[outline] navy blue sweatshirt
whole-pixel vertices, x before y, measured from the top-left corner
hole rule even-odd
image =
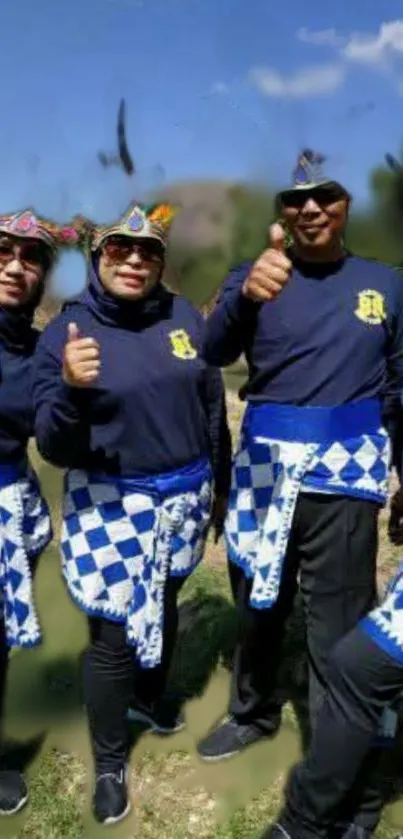
[[[39,334],[32,326],[35,309],[19,310],[7,310],[0,307],[0,464],[18,464],[26,457],[29,438],[33,436],[34,423],[32,393],[33,357]]]
[[[147,300],[134,303],[116,301],[103,289],[95,273],[91,272],[89,287],[77,300],[67,304],[59,316],[47,326],[39,341],[35,357],[34,403],[36,412],[35,433],[41,455],[56,466],[125,476],[138,473],[152,475],[182,467],[202,457],[208,457],[213,461],[217,493],[228,491],[230,476],[231,442],[226,418],[225,395],[221,372],[208,366],[200,356],[204,319],[184,298],[173,295],[160,285]],[[82,337],[92,337],[100,343],[101,370],[99,380],[91,388],[81,389],[70,387],[62,381],[62,360],[69,322],[76,322]],[[192,348],[198,350],[194,358]]]
[[[232,365],[244,352],[249,368],[248,380],[239,395],[251,401],[266,401],[295,405],[332,406],[379,396],[383,402],[385,421],[394,442],[400,451],[397,423],[400,415],[400,396],[403,389],[403,279],[394,269],[375,261],[349,255],[337,264],[315,265],[294,260],[294,269],[289,283],[274,302],[259,304],[248,300],[241,294],[241,287],[252,266],[250,261],[231,271],[224,283],[216,307],[208,319],[204,344],[204,356],[208,363],[223,366]]]

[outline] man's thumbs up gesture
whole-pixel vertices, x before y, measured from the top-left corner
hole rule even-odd
[[[89,387],[98,379],[100,368],[100,348],[98,343],[92,338],[82,338],[76,323],[68,323],[67,341],[64,348],[63,365],[63,379],[69,385],[75,387]]]
[[[243,285],[242,292],[248,298],[258,302],[268,302],[276,299],[290,279],[292,268],[292,263],[287,257],[285,251],[285,233],[280,224],[276,223],[270,227],[270,247],[264,251],[255,263]]]

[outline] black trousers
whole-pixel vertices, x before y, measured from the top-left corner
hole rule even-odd
[[[3,613],[0,616],[0,769],[7,769],[7,756],[4,752],[4,710],[7,686],[7,681],[9,666],[9,656],[10,650],[7,639],[5,623]],[[35,578],[41,554],[31,559],[31,570],[32,578]]]
[[[272,731],[272,720],[279,717],[281,708],[275,692],[287,619],[291,613],[299,581],[306,616],[310,693],[310,719],[313,727],[327,684],[328,660],[331,649],[376,603],[376,562],[378,543],[378,505],[372,502],[338,496],[306,494],[300,496],[297,504],[277,602],[270,610],[256,610],[249,606],[251,583],[238,568],[230,563],[230,578],[238,615],[238,636],[234,660],[230,712],[241,722],[252,722],[263,730]]]
[[[124,626],[104,619],[89,618],[90,644],[83,657],[83,683],[84,699],[87,710],[93,754],[97,774],[119,771],[128,759],[129,745],[129,729],[127,721],[127,713],[130,703],[135,700],[151,708],[157,702],[165,688],[177,636],[178,622],[178,611],[177,598],[186,578],[169,578],[166,584],[164,610],[164,636],[161,665],[151,670],[142,669],[135,660],[132,652],[126,643]]]
[[[7,641],[4,619],[0,617],[0,769],[3,768],[3,756],[4,734],[4,709],[6,694],[8,669],[9,667],[9,649]]]
[[[403,690],[403,664],[390,657],[358,627],[338,643],[329,658],[328,673],[328,688],[318,717],[317,724],[308,753],[304,761],[291,776],[286,794],[286,807],[280,821],[295,839],[310,839],[326,837],[328,825],[344,820],[349,803],[357,810],[355,798],[362,791],[371,758],[371,751],[385,706],[395,702]],[[354,820],[369,831],[375,830],[380,818],[381,801],[364,789],[361,798],[360,815]]]

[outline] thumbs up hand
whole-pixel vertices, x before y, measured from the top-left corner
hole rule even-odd
[[[73,387],[85,388],[90,386],[98,379],[100,368],[100,348],[98,342],[91,338],[82,338],[76,323],[68,323],[67,340],[64,348],[63,363],[63,380],[69,385]]]
[[[244,296],[256,302],[269,302],[275,300],[289,281],[292,271],[292,263],[285,254],[285,232],[281,225],[277,223],[270,226],[270,247],[264,251],[254,264],[241,290]]]

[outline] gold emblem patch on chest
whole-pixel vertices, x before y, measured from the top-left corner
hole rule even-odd
[[[368,289],[358,293],[358,302],[354,314],[363,322],[372,325],[378,325],[382,323],[386,320],[387,314],[385,300],[384,296],[375,290]]]
[[[190,337],[186,331],[182,329],[178,329],[170,332],[168,337],[170,338],[172,354],[176,357],[182,360],[189,360],[197,358],[197,351],[193,345]]]

